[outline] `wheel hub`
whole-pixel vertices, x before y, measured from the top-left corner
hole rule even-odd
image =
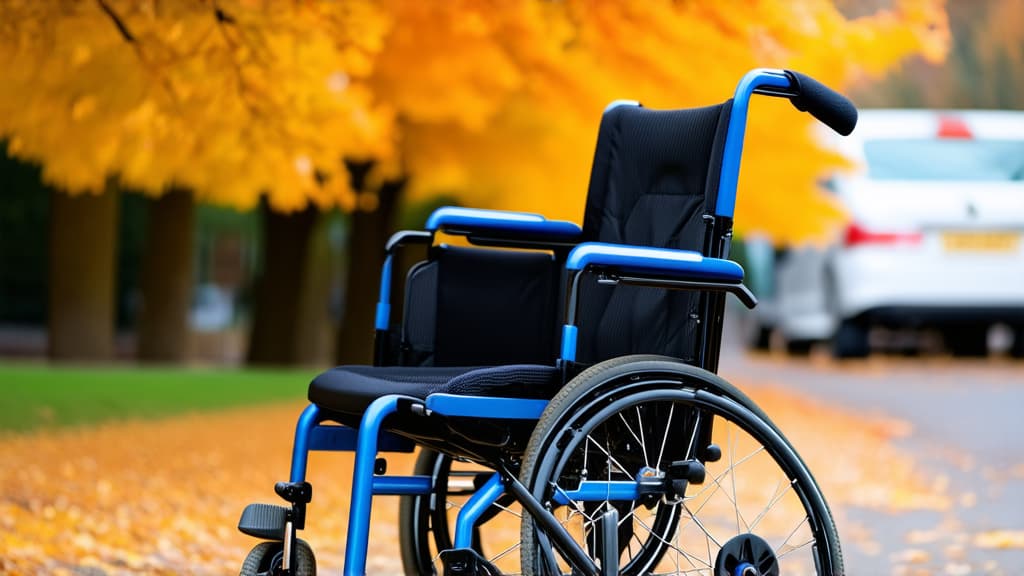
[[[777,557],[769,544],[759,536],[750,533],[737,535],[724,544],[719,552],[715,565],[714,576],[779,576],[779,570]]]

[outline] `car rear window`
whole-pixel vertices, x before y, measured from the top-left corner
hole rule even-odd
[[[1019,181],[1024,180],[1024,141],[1009,140],[919,139],[882,139],[866,141],[864,147],[869,179],[878,180],[928,180]]]

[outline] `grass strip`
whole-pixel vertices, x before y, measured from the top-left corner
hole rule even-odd
[[[237,406],[278,401],[303,401],[309,381],[318,371],[310,369],[288,369],[270,370],[122,366],[107,367],[73,366],[0,362],[0,431],[26,432],[44,428],[88,425],[112,420],[160,418],[187,412],[215,410]]]

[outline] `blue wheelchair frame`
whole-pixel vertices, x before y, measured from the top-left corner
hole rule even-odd
[[[371,403],[363,415],[358,429],[322,423],[327,418],[315,403],[307,407],[298,420],[293,448],[290,482],[304,483],[309,451],[356,451],[355,457],[344,570],[345,576],[360,576],[365,573],[372,499],[375,495],[426,495],[432,491],[430,476],[390,476],[374,474],[378,452],[413,452],[414,442],[381,429],[383,421],[406,401],[425,406],[425,410],[448,416],[468,416],[495,419],[539,419],[548,401],[541,400],[433,394],[424,400],[397,395],[382,396]],[[538,214],[445,207],[434,212],[427,221],[426,232],[414,232],[405,238],[429,244],[438,230],[453,234],[481,234],[539,236],[574,247],[569,253],[565,265],[573,281],[570,305],[562,331],[561,360],[574,361],[576,353],[575,303],[579,274],[589,266],[600,266],[625,275],[634,274],[655,284],[734,293],[750,307],[756,302],[743,285],[743,269],[725,258],[729,247],[718,247],[714,258],[695,252],[589,242],[575,245],[581,229],[572,222],[548,220]],[[799,84],[789,72],[771,69],[756,69],[746,74],[736,88],[730,117],[714,214],[731,228],[749,101],[753,93],[792,98],[799,94]],[[473,495],[457,516],[454,548],[470,548],[474,524],[492,503],[508,491],[520,497],[525,491],[515,478],[499,470]],[[588,481],[569,497],[575,500],[606,500],[610,493],[627,501],[637,497],[637,483]],[[375,325],[378,332],[389,329],[392,259],[390,247],[381,274],[381,286]],[[571,560],[598,574],[596,564],[587,556],[571,555]],[[535,512],[530,502],[522,501],[528,512]],[[559,544],[559,534],[552,534],[553,542]],[[612,105],[629,105],[621,101]]]

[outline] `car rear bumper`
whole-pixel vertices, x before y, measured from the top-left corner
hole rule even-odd
[[[917,325],[963,323],[973,321],[1018,323],[1024,315],[1024,255],[935,258],[926,253],[890,247],[841,251],[834,260],[835,285],[834,310],[840,318],[865,318],[893,325]]]
[[[1024,307],[962,307],[940,306],[915,306],[900,305],[872,308],[862,313],[857,317],[873,324],[894,328],[939,328],[983,324],[1007,323],[1013,325],[1024,325]]]

